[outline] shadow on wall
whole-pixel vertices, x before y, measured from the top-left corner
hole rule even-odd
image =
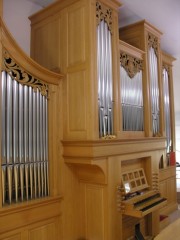
[[[175,126],[176,142],[176,161],[180,163],[180,111],[178,112],[176,112],[175,117]]]

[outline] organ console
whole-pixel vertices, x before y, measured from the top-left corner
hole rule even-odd
[[[141,218],[146,215],[160,208],[166,204],[167,203],[167,199],[161,196],[160,192],[156,189],[151,190],[150,187],[147,182],[143,167],[139,169],[135,169],[134,171],[129,171],[122,174],[122,184],[117,187],[118,191],[117,196],[118,196],[117,201],[120,202],[120,210],[123,214],[139,218]],[[156,178],[155,181],[156,184],[153,186],[158,186],[157,182],[159,178]]]

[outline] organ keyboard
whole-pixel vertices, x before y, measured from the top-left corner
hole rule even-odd
[[[119,203],[118,208],[123,214],[135,217],[140,218],[154,211],[159,209],[165,205],[167,203],[167,199],[162,197],[161,196],[156,186],[155,190],[154,188],[152,191],[147,183],[146,177],[142,168],[126,172],[122,174],[122,185],[118,187],[118,201]],[[157,182],[157,176],[155,180]],[[155,184],[157,187],[157,183]]]

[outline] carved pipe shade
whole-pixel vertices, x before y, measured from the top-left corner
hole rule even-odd
[[[120,58],[121,66],[125,69],[127,73],[130,78],[133,78],[137,73],[138,72],[143,69],[143,61],[139,59],[122,52],[120,54]]]
[[[8,72],[10,76],[21,84],[30,86],[36,91],[38,88],[42,95],[47,96],[48,92],[48,85],[44,83],[41,80],[37,79],[29,73],[25,71],[22,67],[17,64],[5,49],[3,51],[4,62],[3,63],[3,69]]]

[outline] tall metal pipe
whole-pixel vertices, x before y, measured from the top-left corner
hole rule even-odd
[[[33,92],[32,87],[25,86],[12,79],[11,76],[5,72],[2,72],[1,87],[1,126],[2,130],[1,134],[2,146],[1,150],[2,160],[1,162],[2,166],[1,176],[2,186],[2,202],[3,206],[7,202],[11,204],[14,201],[18,202],[19,198],[23,201],[35,197],[40,197],[49,194],[48,163],[48,107],[47,98],[41,95],[39,91]]]
[[[3,165],[1,168],[1,173],[2,181],[1,179],[2,183],[2,205],[6,204],[5,203],[6,195],[6,184],[7,180],[6,175],[7,167]]]
[[[13,137],[13,163],[15,164],[19,162],[19,158],[18,145],[18,127],[19,129],[18,124],[18,90],[19,92],[18,82],[15,80],[13,80],[13,135],[12,133]]]
[[[24,201],[24,164],[20,164],[20,191],[21,201]]]
[[[12,179],[13,181],[12,177],[13,167],[12,165],[8,165],[7,168],[7,178],[8,184],[7,182],[8,186],[8,201],[11,205],[12,199],[12,185],[13,183]]]
[[[29,165],[27,162],[24,167],[25,167],[25,188],[26,198],[28,201],[29,197]]]
[[[169,78],[167,70],[164,67],[163,72],[163,81],[164,97],[164,101],[165,123],[165,128],[167,140],[167,152],[170,152],[171,150],[171,121],[170,108],[170,104],[169,87]]]
[[[28,126],[28,153],[29,163],[32,163],[33,161],[33,116],[34,118],[33,113],[33,91],[32,87],[29,87],[29,95],[28,110],[29,108],[28,123],[29,123]]]
[[[33,147],[32,145],[33,149],[33,178],[34,192],[34,196],[36,199],[37,195],[37,161],[36,163],[37,159],[37,92],[33,91],[33,95],[32,98],[33,98],[32,102],[33,110],[31,111],[33,111],[32,115],[33,113],[32,126],[32,139]]]
[[[36,155],[37,153],[36,157],[36,161],[39,162],[40,160],[40,95],[39,90],[37,90],[36,95],[36,122],[37,120],[36,125],[36,138],[37,136],[36,143]]]
[[[6,86],[7,80],[6,82],[7,75],[5,71],[2,72],[1,87],[1,159],[2,157],[1,161],[2,165],[6,164],[6,133],[6,102]]]
[[[107,135],[113,134],[113,110],[112,112],[113,105],[112,101],[113,101],[112,72],[112,50],[111,37],[111,33],[108,28],[107,23],[103,20],[102,20],[97,27],[97,56],[98,88],[98,94],[99,116],[99,133],[100,137]]]
[[[19,148],[19,161],[20,163],[24,163],[24,129],[23,114],[23,110],[24,106],[23,101],[24,103],[23,98],[23,87],[20,83],[19,85],[19,144],[18,142]]]
[[[30,175],[30,197],[32,200],[33,196],[33,185],[34,181],[33,180],[33,165],[31,162],[29,167],[31,168],[29,169]]]
[[[158,74],[158,66],[157,57],[155,53],[155,50],[151,47],[149,50],[149,59],[150,77],[151,95],[152,114],[153,134],[157,134],[159,131],[159,91]]]
[[[18,202],[18,193],[19,179],[19,166],[17,163],[14,167],[14,178],[15,192],[15,201]]]
[[[121,94],[122,112],[123,126],[123,130],[126,131],[142,131],[143,129],[143,101],[142,74],[142,70],[139,71],[135,76],[131,78],[128,74],[124,67],[120,65],[120,69],[121,89],[120,88]]]
[[[45,123],[46,123],[45,132],[46,133],[45,140],[45,150],[46,148],[45,155],[45,161],[48,162],[48,153],[49,155],[48,148],[48,101],[46,97],[45,99],[45,120],[46,118]]]
[[[7,109],[6,120],[6,137],[7,153],[7,162],[8,164],[12,164],[12,95],[13,97],[12,88],[12,80],[10,75],[8,73],[7,80],[7,98],[6,100],[7,104],[6,106],[8,110]]]

